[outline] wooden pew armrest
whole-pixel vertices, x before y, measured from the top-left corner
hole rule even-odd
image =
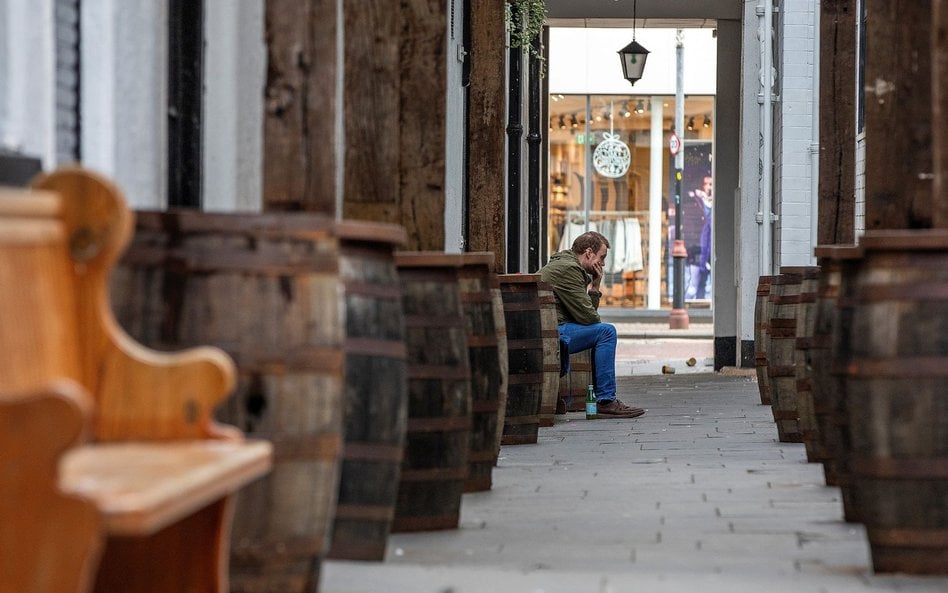
[[[60,486],[64,492],[82,496],[94,502],[102,514],[106,531],[111,535],[150,535],[229,495],[268,472],[272,463],[272,444],[261,440],[190,440],[186,441],[103,443],[83,445],[72,450],[64,456],[60,466]]]

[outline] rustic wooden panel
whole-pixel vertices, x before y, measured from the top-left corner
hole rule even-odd
[[[504,0],[471,0],[471,21],[472,41],[469,58],[471,62],[471,81],[469,89],[468,148],[468,250],[495,252],[495,272],[505,270],[506,253],[505,236],[505,136],[505,65]]]
[[[401,222],[398,207],[400,192],[399,185],[400,33],[399,5],[389,0],[364,0],[344,3],[345,40],[344,107],[345,137],[344,194],[343,217],[388,222]]]
[[[823,0],[820,22],[821,47],[820,64],[820,159],[818,238],[819,244],[846,244],[855,242],[855,169],[856,71],[855,67],[857,10],[857,0]]]
[[[444,250],[445,171],[446,84],[447,4],[444,0],[401,0],[400,77],[399,207],[401,224],[405,227],[409,237],[408,250]]]
[[[268,65],[265,95],[263,198],[265,210],[302,210],[335,214],[335,172],[337,165],[334,147],[335,139],[336,21],[336,2],[332,0],[266,0],[266,38],[268,49]]]
[[[945,117],[948,113],[948,40],[948,2],[944,0],[934,0],[932,21],[934,25],[933,38],[933,128],[938,131],[934,144],[935,179],[933,216],[933,226],[937,228],[948,228],[948,202],[945,192],[948,187],[948,131],[945,127]]]
[[[866,230],[927,228],[932,226],[933,158],[932,154],[931,97],[931,0],[920,0],[913,2],[892,2],[888,0],[867,0],[868,16],[866,66],[866,128],[867,150],[866,173]]]

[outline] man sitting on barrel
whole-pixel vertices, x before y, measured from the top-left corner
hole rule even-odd
[[[578,236],[574,241],[571,249],[555,253],[540,271],[541,279],[552,285],[556,300],[559,333],[561,342],[566,344],[569,354],[594,349],[593,358],[596,396],[599,416],[633,418],[644,414],[645,410],[623,404],[616,396],[615,359],[617,332],[612,324],[603,323],[598,313],[598,308],[601,296],[600,286],[603,275],[603,266],[610,244],[601,233],[590,231]]]

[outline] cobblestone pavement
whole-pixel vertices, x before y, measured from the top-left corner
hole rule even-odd
[[[948,578],[873,574],[863,526],[843,522],[839,490],[824,485],[821,465],[807,463],[803,445],[778,442],[769,407],[761,406],[753,376],[710,374],[620,378],[620,397],[628,403],[649,409],[645,416],[632,420],[586,420],[580,413],[559,417],[555,426],[541,429],[538,444],[503,447],[491,491],[464,495],[459,530],[391,535],[386,561],[378,563],[328,561],[323,565],[322,593],[866,593],[873,592],[946,593]]]

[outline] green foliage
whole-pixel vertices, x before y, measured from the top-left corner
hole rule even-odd
[[[538,39],[542,32],[546,15],[545,0],[508,0],[505,4],[505,19],[507,30],[510,36],[509,41],[510,47],[526,49],[530,54],[541,62],[541,76],[545,69],[545,60],[540,50],[534,46],[534,41]]]

